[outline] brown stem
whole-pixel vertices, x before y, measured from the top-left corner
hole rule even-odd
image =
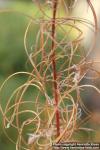
[[[42,54],[42,59],[44,62],[45,58],[46,53],[45,55],[44,44],[44,30],[45,26],[42,22],[41,27],[41,31],[40,38],[40,42]]]
[[[92,11],[94,19],[95,27],[95,31],[97,34],[98,27],[97,16],[93,5],[92,4],[91,0],[87,0],[88,3]]]
[[[56,56],[55,52],[54,48],[55,50],[55,44],[54,40],[52,40],[52,63],[53,73],[53,77],[54,83],[53,81],[54,91],[54,97],[56,109],[56,121],[57,135],[58,137],[60,134],[60,116],[58,106],[58,93],[57,78],[56,65],[55,54]],[[52,25],[52,31],[51,36],[52,34],[52,39],[56,39],[55,38],[55,34],[56,22],[56,16],[57,8],[58,0],[52,0],[53,6],[53,10]]]

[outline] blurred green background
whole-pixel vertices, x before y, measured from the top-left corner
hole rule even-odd
[[[27,66],[25,64],[27,60],[27,57],[24,48],[24,34],[29,21],[29,18],[19,13],[13,12],[9,12],[5,13],[0,13],[0,86],[6,78],[13,73],[19,71],[25,71],[27,70]],[[19,11],[27,14],[28,15],[34,16],[36,9],[35,5],[33,4],[31,0],[12,0],[14,1],[6,0],[0,0],[0,10],[5,9],[11,9]],[[7,83],[8,87],[7,89],[4,89],[3,97],[3,101],[2,103],[4,106],[7,101],[7,97],[11,94],[12,90],[22,84],[26,79],[27,78],[23,77],[18,76],[18,77],[12,79]],[[15,145],[10,142],[3,132],[2,127],[2,118],[0,113],[0,150],[15,150]],[[36,29],[34,26],[31,31],[31,35],[29,37],[29,41],[32,46],[32,41],[34,41],[35,36],[34,34]],[[8,131],[12,137],[14,136],[15,132],[11,129]],[[29,94],[27,94],[27,96],[32,97],[31,93]],[[2,99],[1,96],[0,99]],[[10,89],[9,87],[10,85]]]
[[[0,86],[4,80],[5,79],[10,75],[15,72],[20,71],[27,71],[27,67],[25,64],[27,60],[27,57],[24,48],[24,41],[23,39],[26,27],[27,27],[29,20],[29,18],[19,13],[14,12],[11,12],[7,13],[0,13]],[[37,12],[37,8],[32,2],[32,0],[14,0],[12,1],[8,0],[0,0],[0,10],[7,8],[8,9],[9,8],[20,11],[32,16],[35,14],[36,18],[39,14]],[[7,86],[8,86],[8,87],[3,94],[4,99],[3,103],[5,106],[6,99],[7,101],[7,96],[11,94],[12,90],[13,89],[15,88],[25,81],[27,79],[24,77],[20,77],[20,76],[16,78],[10,80]],[[0,150],[15,150],[15,145],[11,143],[8,139],[4,134],[2,130],[2,124],[0,124]],[[33,25],[29,36],[28,44],[31,46],[33,41],[35,41],[35,37],[37,28],[36,25]],[[78,133],[78,137],[79,139],[83,138],[86,138],[87,135],[83,133],[83,135],[79,134]],[[33,96],[30,93],[26,96],[30,98]],[[14,134],[12,130],[11,132],[11,128],[8,132],[13,135]],[[11,88],[9,90],[9,85],[13,88]],[[98,134],[98,138],[96,137],[98,139],[100,138]],[[0,118],[0,123],[1,121],[1,116]],[[95,136],[91,134],[90,136]],[[96,126],[96,124],[93,125]]]

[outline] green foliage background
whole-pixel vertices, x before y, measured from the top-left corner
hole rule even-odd
[[[24,36],[25,30],[28,24],[29,20],[29,18],[19,13],[13,12],[9,12],[5,13],[0,13],[0,86],[6,77],[7,77],[13,73],[19,71],[26,71],[27,69],[27,67],[25,65],[27,58],[24,48]],[[24,0],[20,1],[14,1],[10,2],[6,1],[8,3],[4,3],[3,8],[4,9],[8,8],[22,12],[32,16],[35,14],[36,8],[33,4],[31,0],[25,2]],[[13,88],[8,88],[3,91],[5,91],[0,99],[3,106],[7,101],[7,97],[11,94],[12,90],[13,89],[17,87],[22,83],[25,81],[25,77],[17,77],[15,80],[15,78],[10,80],[8,84],[8,86],[12,87]],[[2,127],[2,123],[0,123],[0,149],[3,150],[15,150],[15,145],[10,142],[3,132]],[[33,39],[35,38],[34,33],[35,27],[33,27],[31,34],[29,38],[30,43],[35,40]],[[10,135],[14,136],[14,133],[11,128],[8,131]],[[2,117],[0,113],[0,122],[2,122]],[[29,94],[29,97],[33,95]]]

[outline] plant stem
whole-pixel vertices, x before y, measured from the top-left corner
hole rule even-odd
[[[57,134],[57,138],[60,134],[60,116],[58,106],[58,92],[57,79],[56,64],[55,56],[56,56],[55,52],[54,48],[55,50],[55,41],[54,43],[55,39],[54,41],[55,37],[56,21],[56,16],[57,8],[58,0],[52,0],[53,6],[53,10],[52,25],[52,34],[51,32],[52,36],[52,40],[53,38],[52,43],[52,63],[53,73],[53,77],[54,83],[53,81],[54,91],[54,98],[56,110],[56,122]]]

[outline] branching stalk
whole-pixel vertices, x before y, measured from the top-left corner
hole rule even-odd
[[[55,39],[54,41],[55,37],[56,21],[56,16],[57,8],[58,0],[54,0],[52,1],[53,5],[53,10],[52,25],[52,34],[51,32],[52,36],[52,40],[53,38],[52,43],[52,64],[53,72],[53,76],[54,84],[53,82],[54,90],[54,95],[55,105],[57,109],[56,110],[56,121],[57,135],[58,137],[60,134],[60,116],[58,108],[58,101],[59,97],[58,93],[57,80],[56,64],[55,55],[56,55],[55,52],[55,41],[54,43]]]

